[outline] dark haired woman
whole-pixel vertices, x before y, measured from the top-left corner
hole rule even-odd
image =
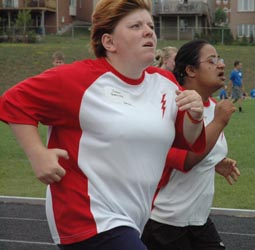
[[[219,250],[225,248],[215,227],[209,216],[214,194],[214,182],[215,170],[224,176],[231,185],[240,174],[235,161],[227,157],[227,143],[222,129],[227,125],[232,114],[236,110],[231,101],[225,100],[218,103],[211,97],[213,93],[224,85],[225,78],[224,73],[225,65],[223,61],[219,56],[215,48],[206,41],[200,40],[196,40],[185,44],[179,50],[175,58],[175,64],[174,73],[178,81],[185,89],[196,90],[202,97],[204,104],[204,120],[206,127],[206,134],[207,140],[205,153],[199,155],[185,150],[173,148],[169,151],[166,162],[164,173],[160,182],[154,199],[151,217],[146,226],[142,238],[149,250]]]

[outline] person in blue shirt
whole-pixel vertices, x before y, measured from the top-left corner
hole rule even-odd
[[[231,96],[232,102],[235,103],[236,103],[237,101],[238,105],[239,112],[242,112],[242,104],[244,88],[243,83],[243,77],[241,69],[242,69],[242,63],[239,61],[235,61],[234,64],[234,69],[231,71],[229,79],[228,91],[228,95]]]
[[[251,98],[255,98],[255,89],[252,89],[250,92],[250,94]]]
[[[221,88],[219,96],[221,100],[224,99],[228,99],[227,90],[227,86],[225,85]]]

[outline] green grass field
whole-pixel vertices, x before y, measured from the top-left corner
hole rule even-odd
[[[229,157],[236,160],[241,173],[238,181],[232,187],[227,183],[223,177],[216,175],[216,190],[214,202],[214,206],[220,207],[237,208],[251,209],[255,209],[255,194],[254,187],[255,169],[254,165],[255,143],[254,145],[255,137],[254,129],[255,119],[255,99],[248,99],[244,101],[244,112],[240,113],[237,111],[234,113],[229,124],[225,129],[225,135],[227,139],[228,143],[229,153]]]
[[[255,209],[255,193],[254,188],[255,170],[254,166],[255,140],[254,126],[255,122],[255,100],[247,99],[244,103],[244,113],[234,113],[228,126],[225,130],[225,134],[227,138],[229,147],[229,157],[237,160],[241,175],[237,183],[231,186],[221,176],[216,176],[216,189],[215,198],[213,206],[218,207],[232,208]],[[91,55],[88,51],[88,37],[84,37],[72,39],[69,37],[49,37],[40,44],[0,44],[0,94],[19,81],[51,67],[51,55],[57,50],[63,51],[66,56],[66,62],[69,63],[75,60],[91,57]],[[23,152],[22,152],[6,124],[0,122],[0,195],[22,196],[35,197],[44,197],[45,193],[46,187],[35,178],[28,161]],[[226,66],[226,76],[233,67],[233,60],[240,59],[243,63],[244,80],[247,91],[255,87],[254,64],[255,46],[220,46],[215,46],[219,53],[225,60]],[[183,42],[169,41],[159,41],[158,46],[160,48],[169,45],[180,47]],[[41,135],[45,138],[46,131],[46,127],[40,126]]]
[[[89,53],[89,39],[88,34],[83,36],[76,36],[73,40],[71,36],[64,37],[54,36],[49,36],[44,39],[42,43],[34,44],[14,44],[0,43],[0,95],[7,89],[16,83],[30,76],[37,74],[50,67],[52,67],[52,55],[56,50],[60,50],[66,55],[66,63],[90,57],[92,57],[92,53]],[[248,93],[249,93],[251,89],[255,88],[255,78],[254,73],[255,69],[254,64],[255,46],[233,46],[215,45],[216,48],[219,54],[225,61],[226,66],[225,73],[228,79],[230,72],[233,68],[233,64],[235,60],[241,60],[243,63],[243,72],[245,88]],[[162,48],[170,45],[178,48],[187,41],[172,41],[158,40],[158,48]]]

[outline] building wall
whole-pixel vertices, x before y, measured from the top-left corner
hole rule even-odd
[[[56,13],[52,13],[49,12],[45,13],[45,22],[46,32],[49,33],[56,33],[57,29],[56,24]]]
[[[91,15],[93,11],[93,1],[89,0],[77,0],[77,16],[76,18],[81,21],[87,22],[91,22]]]
[[[245,32],[247,37],[249,37],[250,34],[246,34],[249,33],[246,26],[252,26],[254,27],[252,32],[253,32],[253,36],[255,37],[255,10],[246,12],[242,11],[241,12],[239,11],[238,10],[237,4],[238,0],[236,1],[231,1],[231,5],[230,20],[229,26],[235,39],[238,38],[238,26],[241,25],[244,27],[244,32]]]
[[[58,0],[58,15],[57,15],[59,27],[60,29],[71,23],[72,23],[73,18],[69,15],[69,0]]]

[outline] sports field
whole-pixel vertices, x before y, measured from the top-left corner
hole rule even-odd
[[[233,116],[231,121],[225,131],[229,146],[229,156],[237,161],[241,174],[238,182],[231,186],[221,177],[216,176],[216,189],[215,200],[213,206],[218,207],[232,208],[255,209],[255,193],[254,189],[255,169],[254,163],[255,143],[255,135],[254,131],[255,117],[254,113],[255,109],[255,99],[248,99],[244,101],[244,113],[240,113],[236,112]],[[0,44],[0,94],[19,81],[27,77],[37,74],[51,66],[51,55],[57,50],[61,50],[66,56],[66,64],[76,60],[83,59],[92,56],[88,51],[88,36],[83,36],[73,39],[70,37],[50,37],[39,44]],[[35,197],[45,197],[45,186],[36,180],[25,156],[19,147],[6,124],[0,123],[0,195],[26,196]],[[225,58],[226,68],[226,76],[228,76],[233,66],[233,62],[237,59],[243,62],[244,83],[247,91],[255,87],[254,62],[255,46],[231,46],[215,45],[221,57]],[[161,48],[167,45],[178,46],[185,42],[167,41],[159,41],[158,47]],[[45,139],[46,128],[40,125],[40,131]]]

